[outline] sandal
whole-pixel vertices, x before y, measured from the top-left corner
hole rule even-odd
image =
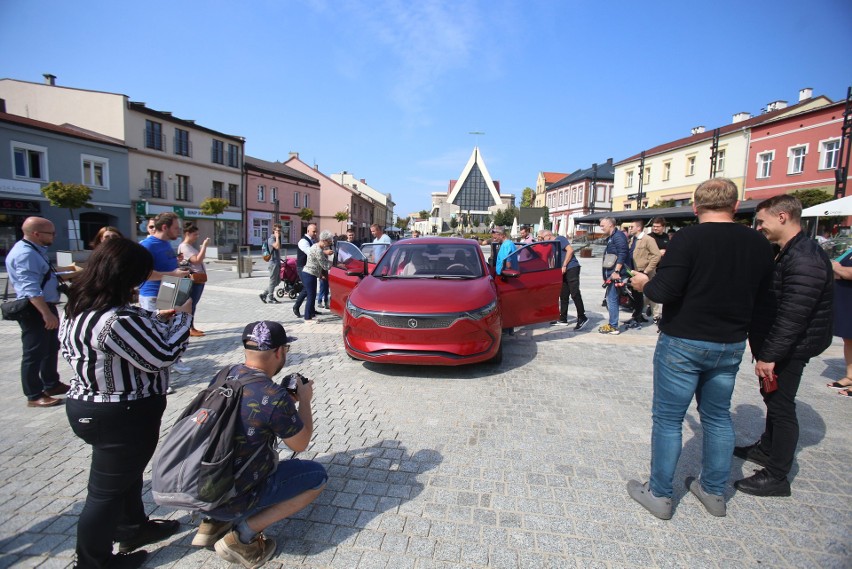
[[[842,380],[831,382],[833,383],[826,384],[828,387],[836,389],[843,389],[852,388],[852,380],[848,377],[844,377],[840,379]],[[844,380],[850,381],[848,383],[840,383]]]
[[[852,388],[846,388],[848,389],[843,389],[837,392],[838,394],[839,395],[852,397]]]

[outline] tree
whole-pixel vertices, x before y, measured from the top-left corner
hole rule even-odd
[[[214,216],[214,242],[218,245],[222,244],[219,238],[218,223],[218,216],[223,213],[229,204],[228,200],[223,198],[209,197],[201,202],[200,207],[201,214]]]
[[[458,225],[458,221],[455,216],[450,219],[449,226],[454,230]]]
[[[552,223],[549,212],[549,208],[545,205],[544,208],[544,212],[542,217],[543,219],[544,229],[552,230]]]
[[[334,217],[337,221],[342,223],[348,221],[349,217],[349,212],[344,210],[345,211],[339,211],[334,214]]]
[[[51,205],[68,210],[74,230],[73,235],[73,250],[79,250],[79,239],[78,224],[74,214],[74,210],[84,207],[89,208],[93,207],[89,202],[92,192],[88,186],[81,184],[67,184],[54,180],[41,189],[42,194],[46,197]]]
[[[522,192],[521,207],[532,207],[534,202],[535,194],[534,190],[528,187],[525,187]]]
[[[430,216],[430,212],[424,209],[425,210],[420,210],[418,214],[420,219],[428,219]]]
[[[649,209],[658,208],[664,208],[675,207],[675,200],[671,199],[661,199],[663,200],[658,200],[652,205],[651,205]]]
[[[833,199],[833,195],[823,190],[817,189],[804,189],[802,190],[798,190],[790,193],[790,195],[797,198],[802,203],[803,209],[816,205],[830,201]]]
[[[306,222],[310,222],[314,216],[314,211],[310,208],[303,208],[299,211],[298,215],[302,220]]]
[[[493,221],[495,225],[500,226],[505,225],[505,213],[502,209],[498,209],[493,216]]]
[[[410,217],[398,217],[395,223],[396,227],[402,230],[405,230],[408,226],[410,221]]]

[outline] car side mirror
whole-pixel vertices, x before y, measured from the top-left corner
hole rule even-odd
[[[363,268],[360,270],[350,270],[346,271],[346,276],[357,276],[363,278],[368,272],[368,263],[365,258],[363,261]]]
[[[519,271],[515,269],[503,269],[500,274],[501,277],[508,278],[518,278],[520,275],[520,271]]]

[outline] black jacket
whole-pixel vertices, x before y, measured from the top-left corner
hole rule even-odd
[[[832,310],[834,279],[830,259],[817,243],[800,232],[778,253],[769,293],[760,301],[749,337],[752,353],[759,361],[776,362],[788,359],[809,359],[822,353],[832,342]]]

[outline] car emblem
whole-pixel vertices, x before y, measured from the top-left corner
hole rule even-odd
[[[417,320],[412,318],[408,320],[408,324],[409,328],[417,328],[418,324]]]

